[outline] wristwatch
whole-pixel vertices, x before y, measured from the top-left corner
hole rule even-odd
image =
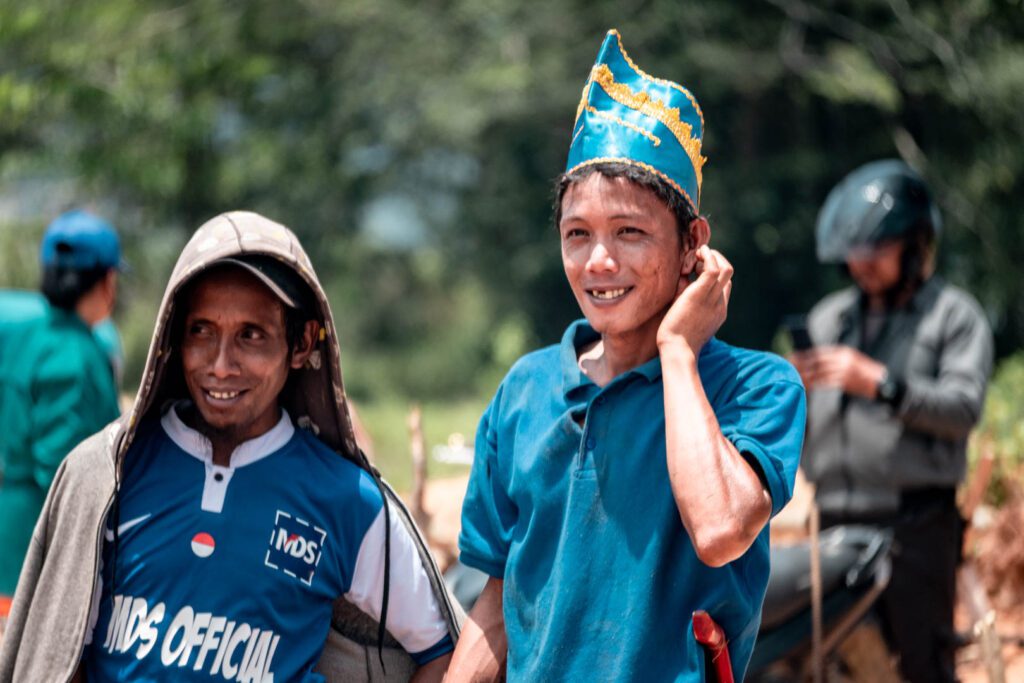
[[[882,377],[876,385],[876,397],[878,401],[885,403],[893,407],[897,407],[901,401],[905,390],[905,386],[904,382],[897,378],[886,368]]]

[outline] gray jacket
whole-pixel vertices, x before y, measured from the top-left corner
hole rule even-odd
[[[882,402],[846,395],[837,389],[816,388],[808,392],[808,428],[802,463],[805,473],[817,486],[817,499],[822,512],[837,515],[886,515],[898,510],[901,492],[928,487],[955,487],[965,476],[967,436],[980,418],[993,361],[993,343],[989,325],[977,302],[967,293],[934,276],[923,285],[906,307],[888,313],[879,333],[870,345],[863,342],[863,312],[860,293],[854,286],[826,297],[811,311],[809,329],[815,345],[840,344],[858,348],[887,366],[891,374],[905,381],[905,393],[895,408]]]
[[[295,370],[280,400],[299,427],[311,430],[339,455],[376,474],[356,444],[341,375],[340,350],[329,304],[306,254],[292,231],[255,213],[235,212],[215,217],[199,228],[182,252],[165,291],[139,391],[130,413],[77,446],[58,469],[36,527],[15,594],[7,629],[0,646],[0,682],[69,681],[81,657],[95,595],[104,521],[112,505],[122,465],[142,418],[154,415],[166,401],[185,396],[170,333],[177,297],[190,276],[222,257],[243,253],[271,254],[300,274],[316,295],[325,329],[318,346],[302,369]],[[387,677],[381,670],[376,651],[377,623],[341,597],[335,602],[332,627],[318,668],[330,681],[407,680],[415,668],[411,657],[388,635],[383,648]],[[456,640],[464,614],[451,597],[410,514],[386,483],[382,484],[393,514],[405,523],[419,547],[420,555],[452,638]]]

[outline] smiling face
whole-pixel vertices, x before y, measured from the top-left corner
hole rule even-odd
[[[186,313],[181,346],[181,359],[187,387],[203,423],[201,431],[212,432],[237,444],[269,431],[279,419],[278,397],[284,386],[290,369],[300,367],[308,353],[290,353],[286,337],[284,304],[256,278],[240,268],[226,267],[210,271],[191,286],[185,302]],[[299,347],[310,346],[304,339]]]
[[[559,226],[564,270],[577,301],[591,326],[602,335],[622,336],[627,335],[654,336],[665,313],[676,297],[682,277],[693,266],[681,240],[675,215],[653,192],[623,178],[608,178],[596,172],[571,185],[563,196]]]

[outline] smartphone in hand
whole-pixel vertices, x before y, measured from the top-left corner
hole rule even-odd
[[[782,323],[790,338],[793,350],[798,352],[810,349],[813,345],[809,332],[807,323],[807,319],[805,315],[789,315],[784,318]]]

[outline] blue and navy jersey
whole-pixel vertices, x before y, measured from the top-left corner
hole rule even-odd
[[[107,522],[98,608],[84,659],[89,680],[157,680],[316,681],[323,678],[313,672],[327,637],[334,599],[343,596],[379,620],[383,585],[384,514],[382,498],[370,475],[330,450],[309,432],[294,429],[286,413],[272,431],[237,447],[227,468],[213,464],[209,440],[183,424],[173,408],[160,420],[142,426],[126,458],[120,497],[116,554],[111,520]],[[390,632],[421,664],[453,648],[448,631],[412,538],[400,522],[391,522],[391,596],[387,622]]]

